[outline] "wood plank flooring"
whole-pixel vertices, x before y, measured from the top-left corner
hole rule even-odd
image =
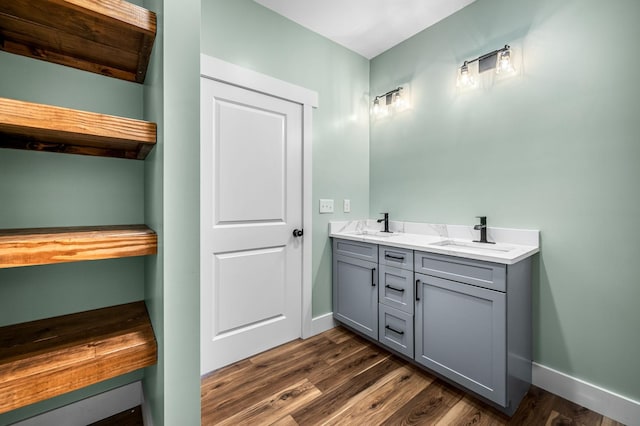
[[[439,425],[532,425],[553,426],[558,425],[617,426],[621,424],[533,386],[512,419],[467,394],[341,327],[338,327],[306,340],[297,340],[216,371],[202,378],[202,425],[272,425],[283,426],[334,425]]]

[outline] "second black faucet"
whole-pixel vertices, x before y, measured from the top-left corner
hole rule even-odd
[[[377,222],[379,223],[384,222],[384,230],[380,232],[392,233],[391,232],[389,229],[389,213],[380,213],[384,215],[384,218],[382,219],[378,219]]]
[[[492,244],[496,244],[493,242],[487,241],[487,220],[486,216],[475,216],[480,219],[480,224],[478,224],[474,226],[474,230],[480,230],[480,239],[478,240],[474,240],[473,242],[485,243]]]

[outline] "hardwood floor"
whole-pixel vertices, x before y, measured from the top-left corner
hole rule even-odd
[[[343,328],[338,327],[306,340],[297,340],[216,371],[202,378],[202,425],[275,425],[279,426],[336,425],[539,425],[547,426],[558,425],[613,426],[621,424],[533,386],[512,418],[507,416],[452,386]]]

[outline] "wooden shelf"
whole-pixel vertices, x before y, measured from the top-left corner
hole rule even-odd
[[[68,392],[154,364],[157,358],[157,344],[144,302],[127,304],[8,326],[0,328],[0,414],[5,412]]]
[[[12,53],[43,60],[121,79],[140,83],[144,82],[148,64],[156,33],[156,14],[134,4],[119,0],[8,0],[0,2],[0,49]]]
[[[16,229],[0,230],[0,268],[6,268],[91,260],[106,259],[157,254],[157,236],[154,231],[143,225],[117,226],[79,227]]]
[[[70,109],[9,99],[0,98],[0,147],[55,152],[134,159],[144,159],[156,144],[156,123]]]

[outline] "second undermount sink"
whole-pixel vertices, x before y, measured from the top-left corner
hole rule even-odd
[[[513,247],[497,244],[493,244],[470,242],[450,240],[443,240],[430,245],[436,246],[465,249],[469,249],[485,251],[494,252],[501,252],[505,253],[513,250]]]

